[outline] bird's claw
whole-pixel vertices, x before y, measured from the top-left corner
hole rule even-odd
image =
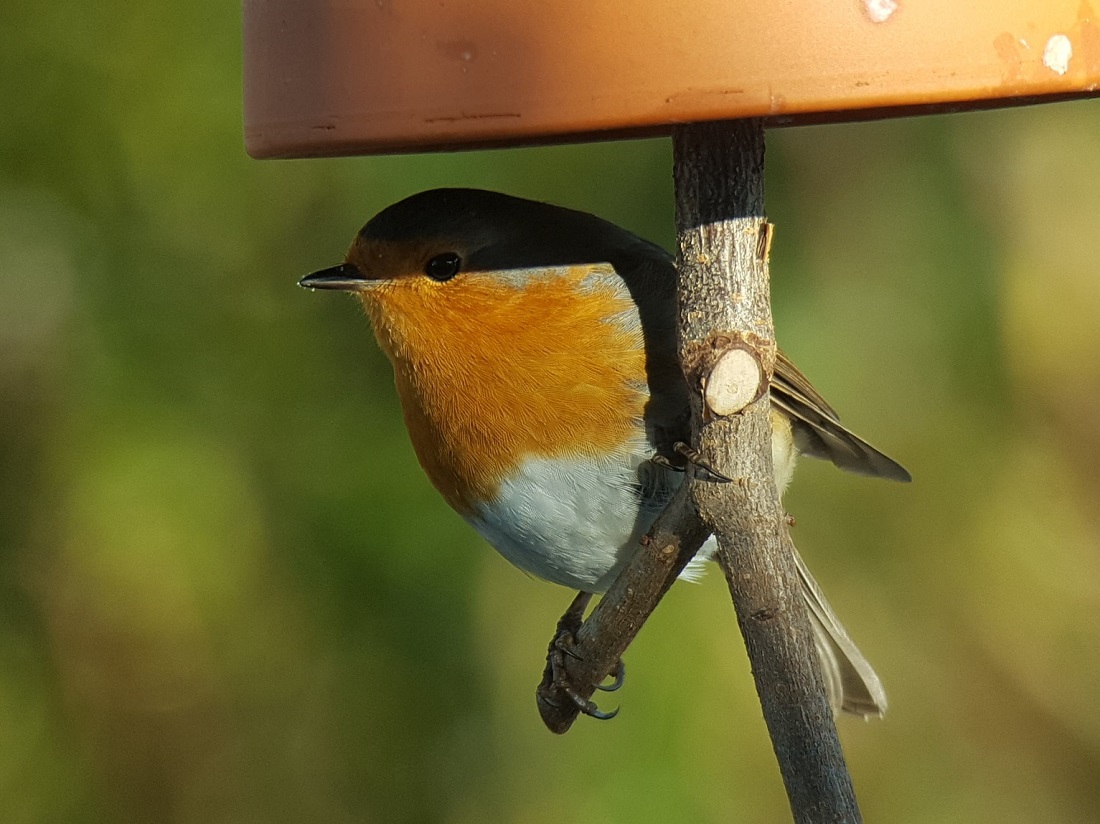
[[[651,463],[677,472],[683,472],[689,462],[700,471],[696,474],[704,480],[720,483],[732,482],[732,479],[714,469],[709,463],[704,460],[700,452],[683,442],[676,442],[673,446],[673,451],[685,461],[684,465],[680,465],[668,456],[660,453],[655,454],[649,458]]]
[[[583,702],[588,706],[582,706],[578,704],[578,708],[586,715],[598,720],[610,720],[617,716],[620,710],[618,707],[609,712],[601,711],[591,700]]]
[[[700,452],[683,442],[676,442],[673,447],[676,453],[682,456],[703,473],[703,479],[718,483],[731,483],[732,479],[713,468],[703,457]]]
[[[562,632],[561,629],[550,644],[547,660],[553,686],[570,700],[580,713],[599,720],[608,720],[618,715],[618,708],[609,712],[601,711],[596,703],[580,694],[570,682],[565,665],[566,655],[576,660],[581,660],[577,652],[572,648],[575,642],[573,634],[569,632]],[[611,692],[621,687],[625,669],[619,661],[613,673],[615,681],[607,687],[600,686],[596,688]]]
[[[584,608],[591,596],[581,592],[560,620],[554,637],[550,643],[547,655],[547,667],[550,683],[554,689],[567,697],[580,713],[599,720],[608,720],[618,715],[618,708],[609,712],[602,711],[595,702],[582,696],[573,686],[566,671],[566,657],[581,661],[581,657],[574,647],[576,643],[575,636],[581,625]],[[609,674],[614,680],[609,686],[597,685],[597,689],[609,692],[617,690],[622,686],[625,675],[625,667],[620,659]],[[558,706],[544,696],[542,700]]]
[[[614,692],[620,689],[623,685],[625,681],[625,664],[620,658],[616,663],[612,671],[607,675],[614,680],[609,684],[603,684],[597,685],[597,689],[604,692]]]
[[[653,455],[649,458],[650,462],[658,466],[677,472],[683,472],[685,467],[675,464],[668,456],[658,453]]]

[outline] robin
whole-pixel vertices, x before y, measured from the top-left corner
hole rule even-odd
[[[405,422],[420,465],[446,501],[511,563],[540,578],[588,593],[606,591],[683,479],[675,444],[690,442],[689,392],[677,356],[677,273],[673,257],[661,248],[595,215],[492,192],[467,189],[437,189],[416,194],[381,211],[358,232],[342,264],[304,277],[301,286],[352,292],[363,303],[380,346],[391,362]],[[773,460],[777,489],[786,489],[799,453],[826,459],[847,471],[904,481],[911,479],[905,469],[842,426],[837,415],[792,362],[780,351],[770,388]],[[802,588],[833,706],[862,716],[883,714],[887,703],[879,678],[841,625],[796,552]],[[713,537],[684,573],[690,577],[714,550]]]

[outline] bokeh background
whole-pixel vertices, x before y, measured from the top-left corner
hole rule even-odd
[[[233,3],[5,2],[0,11],[0,818],[5,822],[777,822],[789,815],[721,575],[674,589],[628,653],[630,675],[615,722],[582,721],[562,739],[543,730],[532,701],[548,636],[570,593],[516,573],[449,512],[420,473],[403,432],[388,368],[351,300],[297,289],[301,274],[338,262],[357,227],[385,204],[432,185],[478,185],[594,211],[670,247],[674,238],[668,141],[430,156],[257,162],[244,156],[241,136],[238,9]],[[800,548],[888,687],[892,707],[885,722],[842,721],[841,731],[866,818],[894,822],[1079,822],[1100,820],[1100,247],[1100,101],[977,114],[771,132],[768,205],[775,224],[774,297],[779,339],[854,429],[909,466],[916,480],[909,487],[857,478],[808,461],[787,498]]]

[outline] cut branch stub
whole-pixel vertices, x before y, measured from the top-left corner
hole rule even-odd
[[[714,342],[716,351],[712,366],[701,378],[705,411],[720,417],[725,417],[740,412],[751,403],[759,399],[767,390],[769,381],[756,347],[730,336],[719,336]]]

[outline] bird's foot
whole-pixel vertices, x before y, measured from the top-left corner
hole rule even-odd
[[[702,472],[703,479],[719,483],[730,483],[732,479],[714,469],[703,457],[699,452],[686,443],[682,442],[676,442],[673,447],[675,451]]]
[[[618,715],[618,708],[609,712],[601,711],[597,704],[579,693],[570,681],[566,668],[566,658],[581,660],[576,650],[576,634],[582,625],[584,610],[591,599],[591,593],[580,592],[558,622],[555,634],[548,647],[545,680],[549,680],[555,690],[569,699],[582,714],[601,720],[608,720]],[[609,674],[613,681],[607,685],[597,685],[597,689],[608,692],[616,691],[623,685],[625,677],[625,666],[620,659]],[[543,695],[543,699],[555,706],[552,702]]]

